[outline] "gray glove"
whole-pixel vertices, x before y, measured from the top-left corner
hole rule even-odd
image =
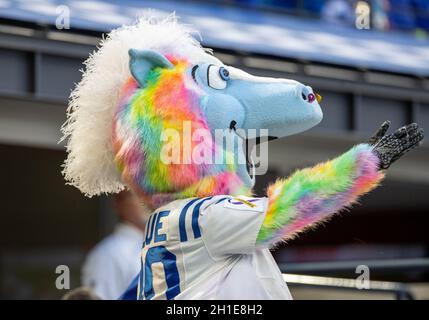
[[[410,124],[400,128],[392,134],[386,135],[390,125],[390,121],[386,121],[381,126],[377,132],[373,135],[367,143],[374,146],[374,150],[380,160],[379,169],[383,170],[389,168],[392,163],[411,150],[420,144],[424,137],[424,131],[415,123]]]

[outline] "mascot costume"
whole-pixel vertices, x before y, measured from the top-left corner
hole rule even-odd
[[[131,296],[135,299],[291,299],[290,292],[269,250],[278,243],[294,238],[297,234],[315,226],[357,201],[358,197],[375,188],[382,180],[389,165],[423,140],[423,130],[413,123],[391,134],[386,134],[389,124],[385,122],[369,142],[357,145],[339,157],[308,169],[298,170],[288,178],[280,179],[268,187],[266,197],[252,197],[253,178],[245,161],[238,161],[246,152],[242,146],[246,139],[280,138],[299,133],[311,128],[322,120],[321,99],[310,87],[293,80],[258,77],[224,64],[205,49],[191,35],[192,31],[171,16],[164,19],[141,18],[135,25],[122,27],[111,32],[86,62],[86,70],[81,81],[71,95],[67,121],[62,128],[67,144],[68,156],[64,165],[64,174],[67,181],[89,196],[105,193],[115,193],[127,188],[133,190],[153,211],[148,221],[141,253],[141,271],[123,297]],[[214,138],[219,129],[234,142],[226,145]],[[248,134],[263,129],[268,129],[268,135]],[[167,161],[173,153],[181,161]]]

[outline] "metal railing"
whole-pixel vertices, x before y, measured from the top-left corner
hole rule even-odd
[[[353,271],[360,265],[365,265],[372,271],[382,271],[391,273],[400,272],[413,272],[418,271],[425,272],[429,272],[429,258],[420,258],[416,259],[380,260],[370,260],[330,262],[279,264],[280,269],[283,271],[283,278],[289,285],[342,290],[367,292],[370,293],[382,293],[393,294],[397,300],[406,300],[415,299],[407,284],[399,282],[369,280],[369,284],[366,289],[361,287],[361,280],[355,279],[314,275],[309,275],[308,273],[328,274]]]
[[[412,258],[410,259],[397,259],[375,260],[342,261],[328,262],[319,262],[297,263],[278,263],[279,267],[283,272],[292,273],[306,273],[310,272],[321,273],[319,272],[328,273],[355,270],[358,265],[365,265],[372,271],[378,270],[385,271],[401,271],[405,270],[410,271],[429,271],[429,258]]]
[[[335,289],[352,291],[356,291],[376,293],[384,293],[393,294],[397,300],[413,300],[414,297],[407,285],[399,282],[377,281],[369,281],[369,285],[368,288],[360,288],[360,281],[354,279],[331,277],[317,276],[293,274],[283,274],[283,278],[289,285],[296,286],[301,286],[322,288],[329,289]]]

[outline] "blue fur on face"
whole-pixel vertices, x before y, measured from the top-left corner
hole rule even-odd
[[[254,77],[234,68],[206,63],[193,66],[190,73],[193,79],[205,92],[205,96],[202,102],[202,107],[211,130],[231,128],[234,123],[234,129],[244,129],[245,137],[241,135],[237,139],[245,138],[249,139],[261,136],[261,129],[267,129],[268,136],[280,138],[308,130],[319,123],[323,117],[320,106],[311,87],[306,86],[296,81],[258,77]],[[252,186],[253,183],[244,164],[237,164],[238,174],[247,185]],[[242,156],[244,150],[240,147],[236,147],[241,143],[237,142],[235,146],[235,153],[237,157]]]
[[[314,93],[311,88],[295,81],[250,76],[246,74],[249,79],[237,77],[232,70],[229,80],[223,81],[221,75],[216,80],[216,73],[211,70],[218,70],[223,66],[216,66],[208,64],[200,64],[195,74],[195,79],[200,86],[204,87],[207,96],[204,105],[204,112],[212,129],[224,129],[229,127],[231,121],[236,121],[236,129],[256,129],[256,133],[261,129],[268,129],[268,135],[280,138],[305,131],[316,125],[322,120],[323,116],[320,106],[316,100],[310,102],[309,95]],[[213,83],[224,81],[226,85],[223,89],[213,88]],[[255,138],[253,135],[246,138]],[[232,68],[224,67],[228,70]]]
[[[216,129],[230,129],[230,135],[235,135],[232,152],[236,155],[235,159],[243,159],[242,139],[251,139],[261,137],[261,129],[267,129],[264,135],[279,138],[305,131],[318,124],[322,119],[323,115],[315,94],[311,88],[293,80],[256,77],[232,67],[203,62],[189,67],[187,75],[204,93],[199,105],[214,136]],[[161,54],[155,51],[137,50],[131,49],[130,54],[130,70],[141,86],[145,86],[145,80],[148,72],[152,67],[171,68],[171,63]],[[252,187],[252,180],[247,172],[245,163],[237,163],[237,173],[248,187]]]

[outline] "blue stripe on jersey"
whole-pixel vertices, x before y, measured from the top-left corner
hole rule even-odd
[[[192,215],[192,227],[195,239],[201,237],[201,233],[198,222],[199,212],[200,208],[204,202],[211,199],[213,197],[208,197],[210,198],[205,198],[203,199],[194,207]]]
[[[229,198],[227,197],[225,197],[220,199],[214,204],[217,204]]]
[[[180,214],[179,221],[180,241],[182,242],[187,241],[186,226],[186,214],[190,206],[198,200],[201,198],[195,198],[187,203],[183,208]]]

